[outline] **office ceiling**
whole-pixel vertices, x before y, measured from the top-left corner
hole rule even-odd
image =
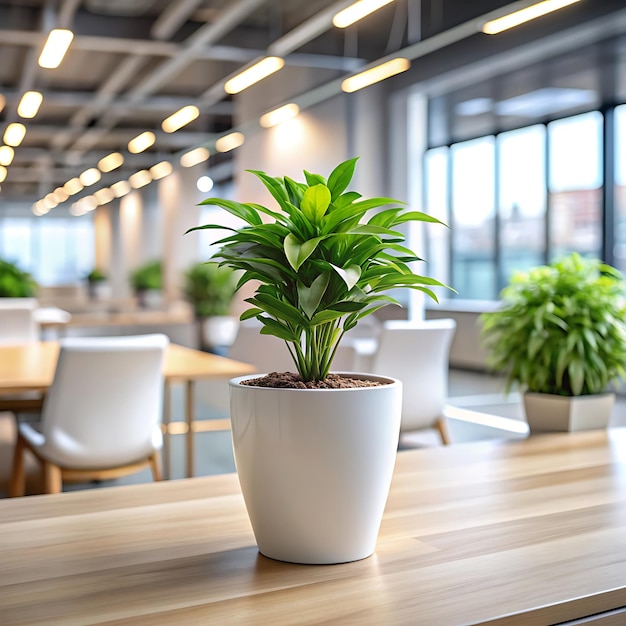
[[[0,92],[7,101],[0,115],[0,134],[10,122],[21,121],[15,110],[22,94],[30,89],[42,92],[44,99],[37,117],[25,121],[27,130],[0,191],[0,208],[15,199],[35,201],[81,172],[112,151],[121,151],[126,160],[116,179],[169,158],[176,158],[187,149],[211,142],[241,121],[233,119],[233,100],[222,89],[226,79],[250,63],[269,53],[284,57],[287,65],[306,68],[311,87],[327,76],[342,77],[371,62],[508,4],[497,0],[398,0],[347,30],[334,29],[329,18],[350,1],[342,0],[0,0]],[[70,27],[76,35],[60,68],[43,70],[36,62],[48,31],[55,27]],[[198,119],[175,133],[164,133],[160,126],[163,119],[186,104],[196,104],[202,113]],[[158,136],[154,147],[140,155],[130,155],[127,149],[128,140],[145,130],[151,130]],[[621,5],[617,2],[584,0],[581,4],[600,6]],[[211,159],[228,159],[224,154]]]

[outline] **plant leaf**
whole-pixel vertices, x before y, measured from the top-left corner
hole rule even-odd
[[[292,268],[297,272],[306,259],[311,255],[317,246],[325,237],[317,237],[301,243],[291,232],[285,239],[284,244],[284,248],[285,254]]]
[[[337,166],[329,176],[327,185],[331,192],[331,196],[333,201],[340,196],[342,192],[346,189],[352,179],[358,157],[345,161]]]
[[[325,214],[329,206],[331,199],[331,195],[329,189],[324,185],[319,184],[312,187],[307,188],[302,198],[301,205],[302,213],[314,224],[318,224]]]
[[[361,275],[361,267],[357,265],[351,265],[345,268],[341,268],[331,263],[330,264],[340,277],[342,278],[346,285],[349,292],[354,287],[359,279]]]
[[[329,273],[326,272],[317,276],[310,287],[306,287],[302,282],[298,281],[298,293],[299,305],[309,318],[313,317],[317,308],[319,305],[328,285],[330,278]]]

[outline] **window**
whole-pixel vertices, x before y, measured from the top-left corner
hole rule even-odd
[[[450,152],[452,165],[451,196],[452,203],[451,230],[451,246],[454,253],[452,257],[451,285],[458,293],[458,297],[466,299],[493,299],[497,296],[496,277],[495,197],[494,137],[485,137],[478,139],[453,145]]]
[[[512,273],[517,270],[525,270],[543,263],[545,258],[545,215],[546,211],[545,170],[545,127],[538,125],[504,133],[498,136],[498,183],[499,231],[501,268],[498,287],[500,289],[508,283]]]
[[[72,284],[81,281],[94,266],[94,238],[93,221],[89,218],[57,217],[10,218],[0,219],[0,257],[15,263],[22,269],[31,273],[39,284],[47,286]]]
[[[592,256],[602,256],[602,116],[598,111],[548,123],[549,149],[549,197],[550,215],[549,246],[551,260],[573,251]]]
[[[614,146],[615,170],[615,188],[614,193],[615,211],[614,246],[614,265],[623,272],[626,272],[626,104],[615,108],[615,142]]]
[[[428,152],[425,157],[425,212],[449,225],[448,194],[448,148],[438,148]],[[426,260],[428,264],[428,275],[446,284],[450,283],[449,257],[450,233],[449,229],[438,225],[430,225],[425,225],[426,233],[426,243],[427,247]],[[446,297],[451,293],[447,290],[437,291],[439,296]]]

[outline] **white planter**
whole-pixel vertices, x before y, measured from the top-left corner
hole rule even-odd
[[[225,316],[213,316],[202,319],[202,335],[204,345],[211,347],[225,347],[230,346],[233,342],[237,333],[239,322],[237,317],[223,315]]]
[[[530,392],[525,392],[524,397],[524,404],[527,420],[531,432],[563,431],[579,431],[606,428],[610,419],[615,397],[613,392],[572,397]]]
[[[233,445],[238,476],[259,550],[264,556],[283,561],[312,564],[329,564],[358,560],[373,554],[396,459],[400,424],[402,388],[401,381],[377,376],[351,373],[350,376],[386,381],[391,383],[375,387],[323,390],[277,389],[240,385],[239,381],[259,375],[237,378],[230,381],[231,413]]]

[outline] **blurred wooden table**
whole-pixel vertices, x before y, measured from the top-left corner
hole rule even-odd
[[[626,428],[607,432],[543,435],[516,442],[486,442],[400,452],[375,555],[362,561],[334,566],[303,566],[270,561],[257,552],[235,474],[0,501],[0,622],[7,625],[142,624],[349,624],[441,626],[468,624],[536,625],[561,623],[592,615],[605,626],[626,622]]]
[[[166,431],[164,442],[164,465],[165,475],[169,474],[169,430],[171,418],[171,384],[176,383],[185,384],[185,428],[182,432],[186,433],[186,468],[187,476],[193,476],[194,460],[194,432],[193,428],[194,408],[194,381],[219,378],[227,379],[236,376],[254,373],[254,368],[247,364],[223,357],[170,343],[166,352],[164,367],[165,384],[164,413],[164,427]],[[52,383],[60,345],[56,342],[34,342],[17,346],[0,346],[0,407],[3,394],[12,394],[33,391],[45,392]]]

